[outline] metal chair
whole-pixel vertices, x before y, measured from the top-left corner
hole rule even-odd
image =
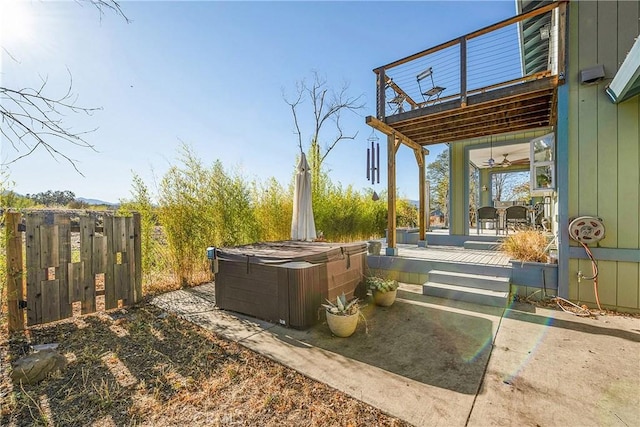
[[[499,224],[499,216],[498,211],[495,207],[490,206],[486,206],[478,208],[476,216],[476,222],[477,232],[479,236],[482,223],[487,222],[493,222],[496,233],[496,235],[498,234]]]
[[[513,225],[514,229],[519,226],[523,226],[528,227],[530,223],[529,212],[527,206],[515,205],[506,208],[505,213],[505,231],[508,235],[509,225]]]
[[[533,224],[536,229],[544,229],[543,221],[544,215],[544,204],[539,202],[534,204],[533,209]]]

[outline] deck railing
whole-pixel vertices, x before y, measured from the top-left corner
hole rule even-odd
[[[386,117],[452,100],[459,100],[462,107],[467,106],[467,98],[472,95],[549,76],[564,77],[564,43],[566,2],[563,0],[549,4],[506,20],[375,69],[377,76],[377,118],[382,120]]]

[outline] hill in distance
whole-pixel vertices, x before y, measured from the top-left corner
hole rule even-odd
[[[118,204],[119,203],[114,203],[97,199],[80,197],[77,197],[76,200],[85,203],[89,205],[103,205],[114,206]]]

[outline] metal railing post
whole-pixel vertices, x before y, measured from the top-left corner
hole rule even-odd
[[[382,121],[384,121],[386,116],[385,107],[385,96],[386,76],[384,66],[375,70],[377,77],[377,118]]]
[[[460,51],[460,88],[461,106],[463,107],[467,105],[467,41],[465,35],[459,39]]]

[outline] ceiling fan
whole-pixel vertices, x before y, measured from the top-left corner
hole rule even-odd
[[[500,166],[504,167],[508,167],[512,165],[512,162],[506,157],[508,157],[508,153],[502,155],[504,156],[504,157],[501,163],[500,162]]]
[[[514,165],[518,165],[527,164],[529,163],[529,159],[525,158],[512,161],[508,159],[509,152],[505,154],[503,154],[503,159],[498,165],[505,168]]]

